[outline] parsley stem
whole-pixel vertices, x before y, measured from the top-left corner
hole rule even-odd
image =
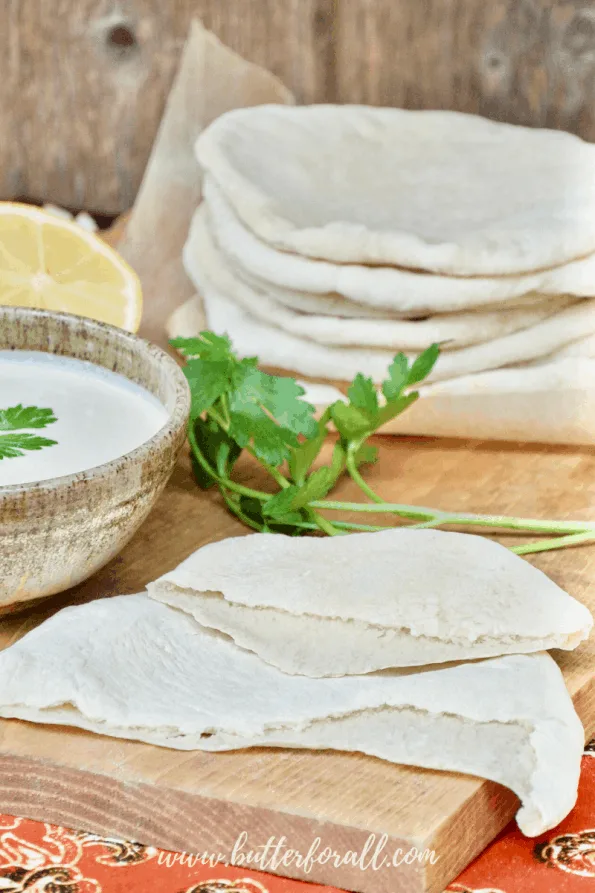
[[[208,475],[221,486],[225,487],[229,490],[239,494],[255,498],[262,500],[270,498],[270,494],[266,494],[237,483],[227,478],[222,478],[206,459],[201,451],[196,439],[192,423],[188,425],[188,437],[192,452],[197,461]]]
[[[236,515],[244,524],[258,532],[262,532],[262,526],[252,520],[243,512],[238,504],[232,499],[224,486],[220,483],[219,488],[220,492],[227,507],[231,513]]]
[[[252,448],[248,446],[246,449],[262,466],[273,478],[282,489],[285,489],[291,485],[278,469],[258,458]]]
[[[395,514],[415,520],[430,520],[434,519],[437,513],[432,510],[414,506],[410,506],[387,503],[374,503],[346,502],[323,499],[310,502],[310,506],[317,509],[324,509],[340,511],[359,511],[369,513],[380,513]]]
[[[206,411],[206,415],[211,417],[211,419],[217,423],[227,434],[229,429],[229,424],[217,411],[213,405]]]
[[[495,516],[468,514],[455,514],[436,512],[438,523],[445,524],[458,524],[508,529],[528,532],[567,533],[571,534],[589,531],[595,533],[595,525],[591,522],[530,519],[505,516]]]
[[[222,412],[225,420],[226,430],[229,430],[230,421],[228,404],[227,395],[223,393],[219,399],[221,407]]]
[[[350,446],[347,451],[346,460],[346,467],[351,477],[364,493],[374,502],[378,504],[384,504],[384,500],[368,485],[359,472],[355,461],[353,448]]]
[[[375,532],[391,529],[391,525],[368,525],[342,521],[332,521],[334,527],[342,531]],[[311,522],[300,522],[295,525],[302,528],[312,530],[318,529],[319,525]]]
[[[563,548],[574,545],[578,545],[583,543],[595,540],[595,530],[585,530],[584,532],[539,541],[512,547],[511,550],[519,555],[523,555]]]
[[[253,448],[249,444],[245,448],[250,455],[270,474],[279,486],[285,489],[290,485],[286,478],[274,467],[265,462],[257,456]],[[227,434],[229,431],[229,420],[224,419],[214,407],[210,407],[206,412]],[[229,415],[225,394],[220,399],[222,409],[225,415]],[[251,495],[255,495],[257,491],[253,491]],[[261,498],[267,494],[261,494]]]
[[[533,532],[579,534],[589,532],[595,535],[595,526],[592,522],[528,519],[507,516],[449,513],[425,507],[388,503],[365,503],[324,500],[317,500],[310,503],[311,508],[338,511],[347,511],[388,514],[394,514],[410,519],[445,524],[479,526]]]
[[[317,512],[313,511],[309,511],[309,515],[312,519],[316,527],[331,536],[341,535],[346,532],[341,524],[329,521],[323,517]]]

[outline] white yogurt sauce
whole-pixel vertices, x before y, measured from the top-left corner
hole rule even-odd
[[[0,410],[20,404],[52,409],[57,421],[41,429],[27,429],[30,433],[57,441],[56,445],[29,452],[20,457],[0,459],[0,486],[41,481],[87,470],[124,455],[150,439],[167,421],[169,414],[161,402],[145,389],[120,375],[88,362],[40,352],[0,350]]]

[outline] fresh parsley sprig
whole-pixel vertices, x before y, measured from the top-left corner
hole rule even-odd
[[[427,378],[439,357],[439,345],[433,344],[411,363],[402,352],[396,355],[378,392],[371,378],[358,374],[347,390],[346,400],[337,400],[316,420],[314,408],[303,399],[305,392],[293,378],[270,375],[257,368],[257,358],[238,358],[228,337],[205,331],[195,338],[177,338],[170,343],[189,359],[184,369],[191,389],[192,403],[188,433],[195,479],[203,489],[217,486],[229,510],[248,526],[258,531],[297,535],[317,531],[330,535],[385,529],[385,525],[331,519],[321,511],[386,514],[418,522],[415,527],[435,527],[450,525],[512,530],[524,533],[558,534],[557,538],[541,540],[512,548],[519,554],[550,550],[595,539],[595,523],[551,521],[498,516],[450,513],[434,509],[385,502],[363,479],[360,468],[377,460],[378,450],[366,441],[389,421],[402,413],[420,397],[415,387]],[[251,488],[232,479],[234,464],[245,449],[267,472],[277,487],[273,494]],[[326,498],[344,472],[349,474],[370,502],[343,502]],[[315,465],[332,424],[338,435],[329,465]]]
[[[0,410],[0,459],[21,457],[28,451],[37,451],[43,448],[55,445],[57,442],[48,438],[36,435],[23,429],[41,429],[57,421],[52,409],[18,405]]]

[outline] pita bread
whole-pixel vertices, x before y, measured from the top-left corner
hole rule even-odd
[[[554,361],[570,358],[595,358],[595,334],[591,334],[571,342],[558,350],[550,354],[546,357],[531,361],[522,365],[532,366]]]
[[[323,296],[325,301],[333,294],[335,302],[342,297],[363,304],[411,313],[431,313],[450,312],[506,302],[508,306],[540,302],[543,295],[558,295],[567,294],[582,297],[595,297],[595,255],[558,267],[522,276],[510,276],[495,278],[441,276],[394,267],[364,266],[353,264],[335,264],[278,251],[257,238],[241,223],[212,178],[206,177],[204,185],[205,202],[208,209],[209,225],[225,255],[233,260],[241,270],[267,283],[271,283],[282,289]],[[326,312],[322,306],[314,308]]]
[[[225,255],[219,246],[219,251],[227,266],[237,278],[258,292],[264,291],[278,304],[298,312],[350,319],[390,319],[403,320],[425,318],[426,315],[410,311],[399,312],[399,310],[358,303],[338,294],[312,294],[283,288],[253,275],[236,264],[229,255]]]
[[[218,182],[243,223],[264,241],[284,251],[341,263],[385,264],[458,275],[486,275],[522,273],[559,265],[595,251],[595,147],[568,133],[509,125],[457,112],[408,110],[344,105],[272,106],[236,110],[220,117],[197,139],[196,152],[200,165]]]
[[[560,444],[595,445],[595,361],[577,356],[560,358],[530,365],[490,371],[434,384],[420,389],[420,399],[403,414],[390,422],[381,431],[386,434],[399,434]],[[307,381],[302,383],[306,391],[305,398],[321,412],[336,399],[344,399],[343,394],[334,386]]]
[[[547,654],[517,655],[423,672],[405,671],[342,679],[314,679],[287,676],[220,636],[212,635],[189,617],[141,595],[104,599],[64,609],[0,654],[0,715],[31,721],[73,726],[116,737],[130,738],[176,749],[218,751],[258,745],[360,751],[389,761],[480,775],[510,787],[523,801],[516,818],[523,833],[534,836],[554,826],[568,814],[575,802],[585,736],[557,665]]]
[[[589,358],[569,357],[538,364],[529,368],[517,367],[495,370],[437,383],[421,390],[421,398],[404,413],[392,421],[386,433],[543,443],[589,445],[595,444],[595,362]],[[325,406],[331,396],[325,388]],[[313,401],[307,387],[306,400]]]
[[[377,306],[357,302],[336,293],[316,294],[284,288],[254,275],[241,267],[218,246],[219,252],[236,277],[257,291],[264,291],[276,302],[297,311],[348,318],[412,320],[416,321],[431,316],[451,316],[456,313],[470,313],[477,314],[516,310],[526,310],[557,302],[571,302],[578,296],[558,294],[554,295],[540,294],[535,292],[495,304],[488,304],[450,310],[437,309],[415,310]],[[205,202],[204,206],[208,215],[208,209]]]
[[[262,364],[289,370],[314,378],[351,381],[359,372],[369,376],[377,383],[383,382],[395,352],[378,348],[326,346],[288,333],[258,319],[230,299],[231,283],[224,293],[209,280],[201,263],[192,255],[185,253],[184,260],[187,273],[201,294],[209,328],[218,333],[228,333],[239,356],[258,356]],[[572,341],[595,331],[595,301],[584,301],[564,309],[527,329],[494,339],[488,343],[442,352],[427,381],[441,381],[505,366],[548,355]],[[410,360],[417,354],[408,353]]]
[[[552,356],[528,363],[463,377],[420,388],[421,398],[402,415],[388,423],[383,429],[383,434],[405,434],[561,444],[590,445],[595,443],[595,363],[585,355],[592,351],[595,358],[595,340],[587,338],[567,345],[568,352],[575,347],[576,356]],[[204,330],[207,326],[201,297],[197,295],[182,305],[167,321],[168,337],[186,337]],[[306,380],[300,382],[306,390],[306,399],[321,412],[336,399],[344,399],[344,395],[332,384]],[[581,357],[579,344],[586,354]]]
[[[257,318],[295,335],[327,345],[384,347],[388,349],[421,351],[434,342],[442,343],[445,350],[482,343],[503,335],[526,329],[574,302],[572,298],[552,298],[532,307],[463,312],[435,316],[420,320],[370,319],[343,319],[328,315],[306,314],[292,310],[278,303],[266,287],[252,286],[241,280],[222,255],[208,229],[205,208],[200,206],[194,217],[189,237],[184,249],[186,264],[192,266],[200,264],[205,276],[219,289]]]
[[[149,596],[191,614],[200,624],[230,636],[234,642],[287,673],[317,677],[354,675],[394,667],[405,667],[559,648],[571,650],[588,636],[593,623],[589,610],[564,592],[543,573],[502,546],[481,536],[435,530],[397,529],[337,538],[301,538],[256,534],[228,539],[202,547],[172,571],[148,586]]]

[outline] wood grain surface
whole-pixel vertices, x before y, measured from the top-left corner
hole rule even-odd
[[[469,777],[402,767],[359,755],[258,749],[220,754],[181,752],[64,729],[3,720],[0,724],[0,811],[16,814],[193,853],[214,852],[230,856],[239,833],[247,830],[250,847],[266,844],[269,837],[287,838],[287,845],[305,854],[316,837],[339,853],[362,849],[370,833],[388,835],[385,853],[414,846],[435,851],[439,860],[377,871],[349,866],[316,865],[309,875],[293,867],[278,869],[280,873],[367,893],[440,893],[449,881],[484,848],[513,815],[518,805],[514,795],[500,786]],[[595,515],[595,450],[405,438],[381,438],[381,462],[368,472],[371,485],[391,499],[448,509],[581,519]],[[247,531],[227,514],[216,495],[196,489],[185,457],[155,511],[123,553],[89,582],[35,610],[2,621],[0,644],[6,646],[60,606],[96,597],[140,591],[146,583],[177,564],[201,544]],[[533,560],[563,587],[595,610],[595,546],[536,556]],[[595,731],[595,640],[573,653],[557,655],[589,736]],[[238,471],[242,481],[262,483],[253,466],[243,463]],[[338,490],[343,498],[358,499],[358,491],[347,481]]]
[[[302,102],[335,101],[465,110],[512,122],[568,129],[595,140],[595,9],[589,0],[332,0],[177,0],[167,3],[154,0],[3,0],[0,6],[0,198],[22,196],[113,214],[132,206],[192,17],[198,17],[235,51],[276,73]]]
[[[363,850],[370,834],[387,837],[384,853],[433,850],[438,858],[375,871],[350,865],[316,864],[311,872],[280,866],[279,873],[367,893],[438,893],[484,848],[512,817],[519,803],[509,790],[481,779],[403,767],[355,754],[259,749],[217,754],[180,752],[73,730],[14,721],[0,721],[0,811],[191,853],[214,853],[230,858],[239,835],[246,831],[249,839],[238,854],[284,837],[288,846],[305,854],[316,840],[340,854]],[[448,510],[592,520],[595,515],[595,449],[412,438],[378,438],[382,460],[366,473],[371,485],[390,499]],[[150,580],[170,569],[204,543],[247,532],[224,508],[216,494],[200,492],[193,482],[186,454],[154,512],[122,554],[90,581],[27,612],[4,619],[0,627],[0,647],[5,647],[61,607],[99,597],[141,591]],[[595,612],[595,545],[536,556],[531,560]],[[588,735],[595,731],[595,639],[573,653],[556,653]],[[255,466],[241,461],[237,472],[242,482],[266,486]],[[361,493],[347,480],[336,491],[344,499],[358,499]],[[168,308],[153,306],[147,318],[153,337],[156,318]],[[114,243],[123,231],[118,225],[108,237]],[[502,542],[517,542],[507,535]]]

